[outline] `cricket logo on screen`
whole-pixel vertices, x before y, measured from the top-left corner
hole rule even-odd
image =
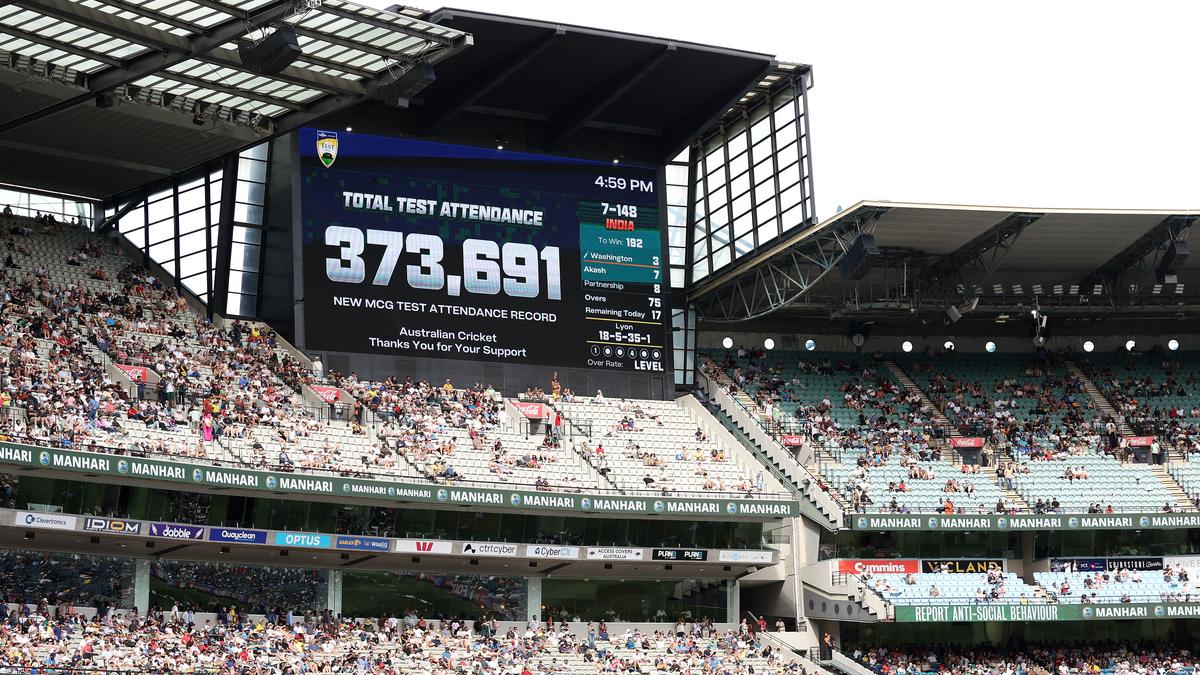
[[[338,151],[338,140],[336,132],[317,131],[317,138],[316,143],[318,156],[323,165],[327,168],[331,167],[334,163],[336,159]]]

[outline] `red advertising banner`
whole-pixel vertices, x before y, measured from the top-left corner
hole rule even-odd
[[[146,382],[148,375],[148,368],[141,366],[116,364],[116,367],[122,371],[130,379],[136,382]]]
[[[919,560],[913,559],[838,559],[837,573],[845,574],[860,575],[864,573],[881,574],[900,574],[919,573],[921,569]]]
[[[951,447],[956,448],[983,448],[984,446],[985,439],[980,437],[953,437],[949,439]]]
[[[1127,445],[1131,447],[1147,447],[1152,445],[1157,438],[1153,436],[1133,436],[1127,438]]]
[[[339,401],[341,392],[340,388],[332,386],[316,385],[309,385],[312,390],[326,403],[333,403]]]
[[[783,446],[794,447],[802,446],[804,442],[804,436],[800,435],[780,435],[780,441]]]
[[[546,406],[542,403],[514,400],[511,404],[525,417],[531,419],[541,419],[546,417]]]

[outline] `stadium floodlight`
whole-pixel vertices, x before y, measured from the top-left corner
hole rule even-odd
[[[1170,339],[1167,344],[1169,350],[1174,351],[1178,350],[1180,345],[1179,341],[1176,339]]]
[[[949,351],[953,351],[955,348],[955,343],[951,340],[946,340],[943,345],[944,350]]]
[[[901,348],[903,352],[908,353],[913,350],[913,344],[910,340],[906,340],[901,343]]]
[[[1095,345],[1093,341],[1088,340],[1083,343],[1083,347],[1084,351],[1090,353],[1095,349]]]
[[[997,349],[997,344],[993,341],[989,341],[985,343],[985,351],[989,353],[995,353]]]
[[[775,341],[771,338],[766,338],[763,344],[766,350],[773,350],[775,346]]]
[[[1126,351],[1131,352],[1135,349],[1136,345],[1136,340],[1130,339],[1125,343],[1125,347]]]
[[[733,341],[731,337],[725,336],[722,341],[722,346],[726,349],[730,349],[734,345]]]
[[[505,146],[505,142],[502,136],[498,135],[494,139],[495,145],[496,150],[503,150]]]
[[[812,339],[807,339],[804,345],[807,351],[813,351],[816,349],[817,345],[816,341]]]
[[[349,133],[353,131],[353,127],[349,126],[345,127],[345,132]]]

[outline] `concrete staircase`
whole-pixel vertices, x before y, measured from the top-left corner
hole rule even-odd
[[[1098,387],[1082,370],[1073,360],[1067,360],[1065,364],[1069,372],[1082,382],[1084,390],[1094,402],[1097,409],[1105,416],[1115,420],[1120,418],[1118,412],[1107,399]],[[1118,428],[1118,433],[1123,436],[1133,435],[1130,429],[1123,421]]]
[[[887,360],[882,363],[892,374],[895,379],[909,392],[918,396],[923,406],[929,413],[934,427],[943,431],[944,439],[961,437],[961,433],[927,395],[898,364],[891,360]],[[937,440],[933,445],[941,450],[943,461],[955,466],[959,466],[963,463],[961,455],[947,440]]]
[[[918,395],[925,409],[929,410],[935,426],[945,431],[948,437],[957,437],[961,435],[944,414],[933,403],[924,392],[898,364],[891,360],[887,360],[883,362],[896,380],[909,392]]]
[[[1007,500],[1020,512],[1029,512],[1033,510],[1028,503],[1016,492],[1000,483],[999,474],[997,464],[994,462],[992,466],[980,467],[981,475],[986,476],[995,483]]]
[[[1198,510],[1178,483],[1170,475],[1165,465],[1150,465],[1151,471],[1162,484],[1171,496],[1174,503],[1184,512],[1197,512]]]
[[[839,463],[837,458],[832,455],[827,448],[817,446],[813,446],[813,451],[814,463],[804,466],[813,476],[823,476],[820,468],[824,465]],[[833,499],[844,512],[851,512],[851,506],[849,500],[842,494],[829,485],[828,495],[832,497]]]

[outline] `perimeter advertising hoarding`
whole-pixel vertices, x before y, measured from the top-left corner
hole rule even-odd
[[[1094,530],[1161,529],[1200,528],[1200,513],[1122,513],[1091,515],[1087,514],[949,515],[904,515],[882,514],[854,515],[848,518],[852,529],[866,531],[964,531]]]
[[[303,129],[298,133],[301,159],[300,193],[306,348],[398,357],[452,359],[609,370],[665,372],[667,348],[667,288],[657,168],[353,133]]]
[[[836,571],[841,574],[861,575],[865,573],[876,574],[910,574],[920,572],[920,561],[913,559],[838,559]]]
[[[1108,620],[1200,618],[1200,604],[1188,603],[1130,603],[1126,604],[1043,604],[1019,605],[991,604],[948,606],[899,606],[895,608],[895,621],[908,623],[917,622],[1028,622]]]
[[[178,485],[257,491],[274,494],[317,495],[371,499],[391,504],[402,503],[467,505],[498,510],[517,509],[561,513],[569,512],[593,514],[674,516],[684,518],[767,520],[798,515],[798,505],[792,500],[752,499],[711,499],[699,498],[610,496],[591,494],[569,494],[485,488],[439,487],[430,484],[259,471],[99,453],[0,443],[0,466],[30,467],[93,476],[99,475],[158,481]]]

